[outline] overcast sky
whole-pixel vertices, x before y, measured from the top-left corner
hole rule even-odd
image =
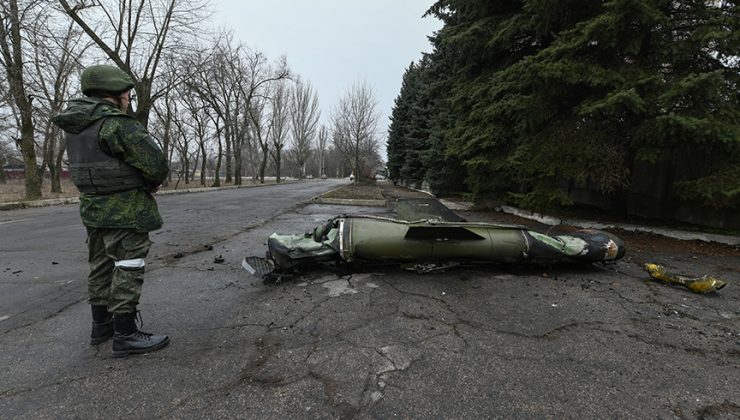
[[[422,51],[431,51],[427,37],[441,27],[441,22],[431,17],[421,18],[435,0],[216,0],[212,3],[217,11],[213,19],[215,25],[234,30],[235,39],[263,52],[273,59],[285,54],[291,69],[305,79],[310,80],[317,92],[322,113],[322,121],[327,122],[332,109],[336,106],[339,97],[356,81],[366,81],[374,88],[378,102],[378,110],[382,116],[380,128],[384,147],[388,121],[394,101],[399,92],[403,73],[410,63],[419,59]]]

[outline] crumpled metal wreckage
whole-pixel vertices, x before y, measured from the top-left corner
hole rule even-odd
[[[542,263],[549,264],[561,262],[590,263],[615,261],[623,257],[626,251],[623,241],[608,232],[586,229],[555,236],[550,236],[532,231],[523,226],[432,220],[406,221],[372,216],[339,216],[303,235],[282,235],[275,233],[269,236],[267,258],[247,257],[242,264],[247,271],[268,283],[278,281],[295,270],[318,263],[340,263],[355,264],[388,263],[413,264],[417,271],[432,271],[436,268],[446,268],[463,262],[516,264],[525,263]]]
[[[662,265],[651,263],[647,263],[644,267],[650,277],[666,284],[682,286],[695,293],[704,294],[713,292],[721,289],[726,286],[726,282],[710,275],[706,275],[699,277],[693,277],[669,273]]]

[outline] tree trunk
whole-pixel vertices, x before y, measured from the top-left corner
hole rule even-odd
[[[55,165],[58,170],[58,177],[57,179],[59,183],[59,193],[63,192],[62,191],[61,186],[61,177],[63,157],[65,152],[66,140],[63,134],[60,135],[58,142],[58,147],[56,151],[55,161]],[[57,192],[53,190],[53,188],[52,191]]]
[[[142,79],[139,83],[135,83],[134,89],[137,95],[137,108],[135,113],[131,113],[131,106],[129,109],[129,113],[133,114],[134,118],[142,124],[146,129],[148,126],[149,116],[153,104],[151,100],[151,82],[147,79]]]
[[[165,115],[164,122],[164,132],[162,138],[162,146],[163,152],[167,159],[167,163],[168,167],[172,167],[172,153],[170,152],[171,136],[171,113],[169,107],[169,102],[165,100],[167,111]],[[171,181],[172,183],[172,172],[174,171],[169,171],[167,178],[164,182],[162,186],[168,186]]]
[[[31,119],[29,110],[28,117],[24,116],[21,128],[21,148],[25,171],[25,200],[35,200],[43,198],[41,190],[43,178],[37,169],[34,139],[34,133],[33,124]]]
[[[206,187],[206,179],[207,161],[207,157],[205,147],[205,142],[201,142],[200,144],[201,156],[201,169],[200,182],[202,187]]]
[[[259,168],[259,179],[261,184],[265,184],[265,174],[268,158],[269,151],[268,147],[264,146],[264,148],[261,144],[262,156],[262,157]]]
[[[221,183],[220,182],[220,173],[222,162],[222,143],[220,133],[220,129],[217,133],[218,145],[218,153],[216,161],[216,165],[215,170],[213,187],[220,187]]]
[[[220,151],[216,162],[216,163],[214,175],[214,181],[212,185],[210,186],[215,187],[219,187],[221,186],[220,179],[220,172],[222,164],[222,157]]]
[[[225,168],[226,172],[225,178],[225,182],[228,183],[232,182],[232,147],[231,130],[228,122],[225,122],[226,127],[225,128],[226,152],[226,164]]]
[[[235,141],[234,144],[234,185],[242,185],[242,148],[239,142]]]
[[[3,62],[7,75],[7,79],[12,97],[20,116],[20,124],[21,138],[19,143],[25,167],[25,200],[39,200],[42,196],[41,190],[42,180],[37,168],[34,134],[33,108],[30,95],[27,95],[23,72],[21,25],[17,0],[10,0],[9,7],[8,21],[0,25],[0,47],[3,57]],[[6,29],[10,29],[9,34]]]
[[[0,184],[4,185],[5,184],[7,183],[7,179],[3,167],[5,165],[6,161],[4,156],[0,155]]]
[[[195,157],[193,161],[192,168],[190,175],[190,179],[195,182],[195,174],[199,166],[200,153],[200,149],[199,146],[196,150],[196,152]]]
[[[55,162],[51,161],[47,164],[50,171],[51,193],[60,193],[62,192],[60,179],[61,169]]]
[[[359,144],[358,144],[356,149],[354,169],[354,183],[355,185],[359,184],[360,173],[359,168],[359,160],[360,162],[359,155]]]
[[[275,164],[275,182],[279,184],[280,182],[280,169],[283,158],[282,150],[281,149],[277,149],[272,155],[272,159]]]
[[[279,158],[277,158],[275,162],[276,168],[276,183],[280,183],[281,181],[281,159]]]
[[[183,157],[183,168],[184,184],[189,184],[189,174],[190,162],[186,152]]]
[[[324,154],[323,149],[320,154],[319,161],[319,177],[321,177],[325,174],[324,161]]]
[[[60,176],[60,168],[55,164],[50,162],[48,166],[50,171],[51,181],[51,193],[62,193],[61,187]]]

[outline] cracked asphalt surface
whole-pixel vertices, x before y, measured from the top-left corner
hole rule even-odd
[[[14,234],[11,244],[3,240],[0,279],[6,292],[0,298],[2,338],[0,342],[0,412],[3,418],[131,417],[162,418],[218,417],[226,418],[488,418],[492,417],[733,418],[740,416],[740,262],[734,249],[714,250],[708,255],[696,254],[691,246],[674,246],[669,252],[626,239],[637,247],[622,261],[610,266],[563,267],[468,266],[422,275],[392,266],[375,266],[351,273],[336,269],[315,269],[271,286],[247,275],[239,264],[245,255],[264,255],[268,234],[303,232],[342,212],[395,216],[403,198],[382,209],[305,204],[307,199],[334,185],[310,183],[159,198],[167,226],[154,240],[141,307],[146,331],[171,334],[172,343],[162,351],[121,360],[110,357],[110,342],[96,347],[88,345],[89,308],[85,301],[85,255],[75,206],[71,206],[74,224],[43,227],[42,221],[67,220],[70,206],[0,213],[0,221],[30,219],[0,226],[3,236]],[[649,280],[640,267],[645,260],[660,262],[675,270],[699,274],[714,272],[728,281],[728,286],[713,295],[698,295]],[[495,221],[496,215],[470,212],[462,215],[469,220]],[[221,254],[225,262],[213,262]]]

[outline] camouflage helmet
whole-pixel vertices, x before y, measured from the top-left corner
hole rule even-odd
[[[81,76],[81,86],[83,94],[88,95],[93,92],[98,91],[103,92],[118,93],[128,91],[135,85],[129,75],[117,67],[109,65],[94,65],[84,69]]]

